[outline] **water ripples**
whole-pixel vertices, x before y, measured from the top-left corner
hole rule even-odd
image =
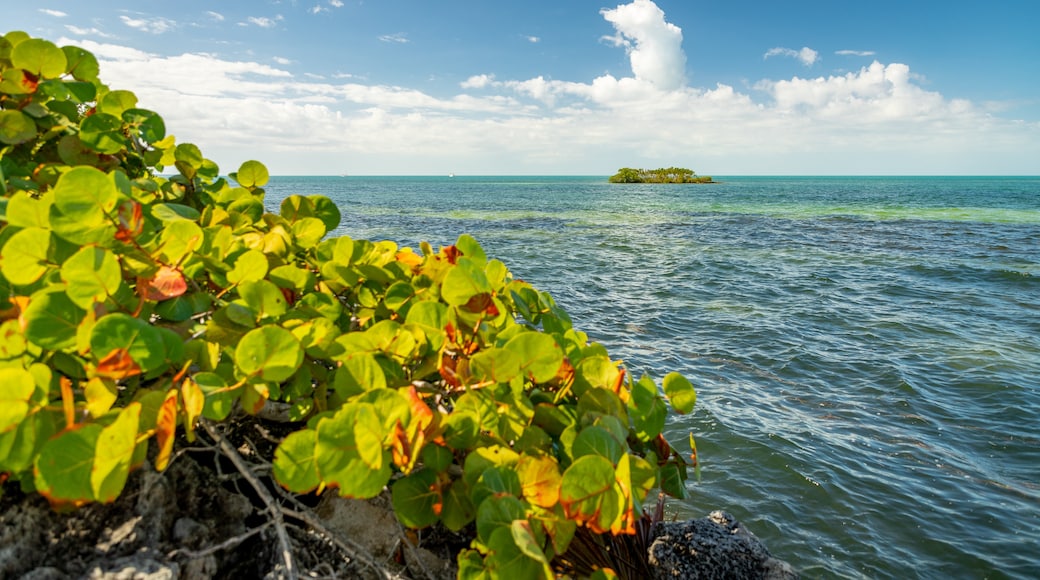
[[[311,180],[272,182],[271,194],[324,193],[340,203],[345,215],[340,232],[356,238],[390,239],[415,248],[420,240],[448,245],[462,232],[471,233],[518,276],[553,294],[579,327],[623,360],[634,374],[683,371],[698,387],[698,407],[690,416],[671,416],[667,432],[674,442],[693,431],[704,463],[702,483],[691,485],[692,500],[672,506],[683,517],[719,508],[731,511],[808,578],[1040,577],[1040,238],[1040,181],[1025,179],[734,179],[709,187],[614,187],[590,180],[549,178],[448,180],[389,178],[328,183]]]

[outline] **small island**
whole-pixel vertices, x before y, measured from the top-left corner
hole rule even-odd
[[[617,173],[609,178],[609,183],[715,183],[710,176],[698,176],[690,169],[674,167],[648,170],[648,169],[621,168]]]

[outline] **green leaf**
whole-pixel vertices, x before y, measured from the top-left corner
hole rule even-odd
[[[441,514],[441,521],[447,528],[453,531],[459,531],[474,520],[476,509],[470,497],[469,488],[463,480],[459,479],[454,481],[450,487],[443,492],[443,504]]]
[[[612,461],[598,455],[585,455],[575,460],[563,475],[560,502],[567,516],[579,523],[586,523],[594,532],[605,533],[623,514],[622,499],[615,488],[615,471]]]
[[[265,185],[269,180],[269,174],[267,168],[261,163],[254,160],[243,162],[238,171],[233,177],[239,184],[246,188],[261,187]]]
[[[288,435],[279,445],[275,452],[273,464],[273,473],[277,480],[287,489],[295,493],[305,494],[315,490],[321,482],[317,469],[316,455],[317,443],[317,431],[310,429],[302,429]]]
[[[35,382],[32,376],[28,371],[18,368],[0,368],[0,434],[14,429],[27,415],[30,408],[30,403],[36,388]]]
[[[135,94],[130,91],[124,90],[113,90],[104,94],[98,106],[99,110],[105,114],[117,117],[121,117],[124,111],[131,109],[137,105],[138,100]]]
[[[97,361],[103,359],[115,351],[120,350],[127,352],[133,361],[139,366],[141,371],[146,373],[163,365],[166,360],[166,351],[160,330],[146,321],[121,313],[111,313],[99,319],[92,328],[90,337],[91,353]]]
[[[114,295],[122,283],[122,273],[118,260],[112,252],[96,246],[85,246],[68,259],[61,267],[61,278],[67,285],[66,294],[78,306],[85,309],[90,307],[97,301],[103,301],[109,296]]]
[[[466,304],[473,298],[478,295],[490,293],[491,288],[484,272],[476,263],[467,258],[459,258],[455,266],[449,270],[444,280],[441,291],[442,298],[451,306],[462,306]]]
[[[0,112],[0,143],[11,145],[17,145],[28,141],[36,137],[37,133],[37,127],[32,118],[18,110],[5,110]]]
[[[478,506],[476,519],[477,535],[485,543],[489,541],[492,534],[496,529],[504,528],[508,533],[514,520],[526,519],[526,511],[522,501],[510,495],[504,496],[490,496]]]
[[[406,526],[417,529],[426,527],[436,522],[439,518],[436,507],[441,503],[441,495],[437,481],[435,472],[429,469],[424,469],[415,472],[396,481],[392,486],[392,502],[395,514],[400,522]]]
[[[93,54],[81,48],[72,46],[66,46],[61,48],[66,58],[67,64],[66,72],[72,74],[74,78],[80,81],[92,82],[98,80],[99,68],[99,64]]]
[[[11,64],[16,68],[23,69],[43,78],[58,78],[66,72],[67,60],[64,52],[51,42],[41,39],[30,39],[16,44],[11,52]]]
[[[236,398],[234,394],[228,390],[226,382],[220,375],[210,372],[201,372],[190,377],[198,386],[204,396],[204,405],[202,414],[205,418],[217,421],[223,421],[231,412]]]
[[[503,348],[491,348],[478,352],[470,358],[470,371],[479,382],[489,381],[499,383],[507,383],[520,374],[520,358],[513,351]]]
[[[606,459],[615,465],[625,452],[621,443],[607,430],[597,426],[588,426],[581,430],[574,441],[571,450],[572,455],[574,459],[588,455],[597,455]]]
[[[151,205],[152,216],[162,221],[167,222],[182,220],[197,221],[200,216],[200,212],[189,206],[177,203],[157,203]]]
[[[38,198],[32,198],[25,191],[20,191],[9,197],[6,213],[6,220],[10,225],[22,228],[35,227],[47,229],[50,224],[49,212],[53,201],[51,195],[45,195]]]
[[[265,381],[280,383],[292,376],[303,362],[303,351],[298,340],[291,332],[276,326],[263,326],[247,333],[241,340],[235,350],[235,362],[239,369],[248,376],[256,376]]]
[[[461,234],[457,239],[455,245],[462,255],[468,258],[474,263],[482,267],[487,261],[487,257],[481,246],[474,237],[468,234]]]
[[[136,445],[141,407],[141,403],[130,403],[120,412],[115,421],[103,428],[98,436],[90,478],[94,499],[106,503],[114,501],[122,491],[127,479]]]
[[[227,275],[228,281],[234,284],[250,281],[257,281],[263,279],[266,275],[268,271],[269,265],[266,255],[262,252],[258,250],[249,250],[239,256],[235,262],[234,267]]]
[[[358,353],[344,360],[341,365],[335,372],[333,386],[337,394],[345,399],[348,399],[372,389],[385,389],[387,386],[385,374],[373,355],[369,353]]]
[[[165,224],[160,237],[162,246],[161,253],[167,263],[176,264],[181,262],[185,256],[196,250],[203,244],[204,234],[201,228],[195,222],[184,220],[177,220]]]
[[[382,446],[384,435],[378,414],[373,405],[366,403],[352,403],[343,406],[334,416],[322,418],[317,424],[316,464],[321,477],[327,484],[339,487],[339,492],[342,497],[371,498],[378,494],[388,482],[392,472],[390,455]]]
[[[547,382],[555,378],[563,362],[564,356],[563,351],[551,335],[535,332],[525,332],[513,337],[504,347],[514,352],[519,356],[522,373],[526,376],[530,376],[535,383],[542,383]]]
[[[107,213],[112,212],[118,200],[118,191],[112,176],[92,167],[80,166],[71,169],[60,177],[54,189],[54,202],[51,209],[51,225],[56,234],[74,243],[84,245],[95,243],[110,243],[116,232],[115,226]]]
[[[0,271],[11,284],[19,286],[32,284],[41,278],[51,266],[49,256],[53,250],[53,243],[50,231],[41,228],[31,227],[17,232],[7,240],[0,252]]]
[[[694,407],[696,400],[696,393],[690,381],[677,372],[672,372],[665,376],[663,380],[663,389],[673,408],[678,412],[682,414],[689,413]]]
[[[288,306],[284,295],[278,287],[267,279],[253,282],[245,282],[239,285],[239,294],[244,303],[252,310],[258,321],[267,318],[277,318],[286,313]]]
[[[82,425],[75,429],[65,431],[47,441],[42,447],[34,463],[34,484],[37,490],[54,503],[80,503],[94,500],[92,477],[94,458],[97,448],[98,439],[103,429],[101,425],[93,423]]]
[[[25,335],[28,341],[48,350],[60,350],[74,345],[78,326],[86,313],[80,308],[62,291],[56,289],[34,294],[23,315],[26,322]]]
[[[339,226],[341,219],[341,213],[337,205],[332,200],[325,196],[319,195],[311,195],[306,199],[310,200],[314,208],[314,216],[321,220],[324,224],[327,232],[332,232]]]
[[[487,542],[488,548],[491,552],[486,561],[487,566],[493,578],[515,578],[551,580],[554,576],[543,553],[540,561],[530,557],[527,552],[541,551],[534,543],[533,536],[528,537],[530,532],[529,523],[526,532],[513,531],[516,525],[521,530],[526,521],[521,520],[511,523],[509,527],[496,529]],[[525,547],[521,548],[516,541],[516,537],[519,533],[524,539]]]
[[[327,231],[325,224],[320,219],[313,217],[305,217],[293,223],[292,228],[293,237],[296,245],[303,249],[308,249],[318,244],[325,235]]]
[[[79,137],[82,142],[92,149],[100,153],[107,154],[119,153],[125,146],[123,131],[123,123],[121,119],[113,115],[102,113],[97,113],[87,118],[82,122]]]
[[[629,412],[636,435],[639,440],[646,442],[653,440],[663,431],[667,414],[667,409],[663,400],[659,395],[654,381],[649,376],[645,376],[633,385],[628,403]]]

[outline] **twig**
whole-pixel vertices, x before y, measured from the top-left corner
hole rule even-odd
[[[218,545],[212,546],[198,552],[185,548],[179,548],[169,553],[167,557],[171,559],[179,554],[187,557],[190,559],[199,559],[217,552],[221,550],[234,547],[249,538],[263,531],[272,525],[270,521],[243,534],[228,539]]]
[[[427,568],[425,564],[420,557],[409,539],[407,534],[399,520],[395,516],[394,520],[397,526],[401,543],[403,544],[406,551],[411,554],[413,560],[417,565],[425,577],[430,580],[435,580],[435,578]]]
[[[305,523],[312,529],[328,538],[336,547],[346,554],[369,567],[382,577],[388,580],[392,580],[396,577],[390,574],[385,568],[374,561],[364,548],[350,540],[339,536],[327,528],[318,518],[308,511],[304,510],[297,511],[284,507],[280,507],[282,514]]]
[[[236,450],[208,420],[203,419],[199,422],[209,435],[218,445],[222,453],[231,460],[240,473],[252,486],[267,508],[278,539],[286,569],[286,577],[290,580],[297,580],[297,575],[290,542],[284,523],[282,509],[275,501],[266,487],[255,476]]]

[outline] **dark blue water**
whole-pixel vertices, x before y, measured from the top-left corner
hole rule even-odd
[[[667,435],[676,443],[693,431],[703,463],[702,482],[690,484],[692,499],[670,505],[682,518],[721,508],[731,512],[807,578],[1040,578],[1040,178],[726,178],[717,185],[611,185],[601,178],[275,178],[269,186],[269,208],[290,193],[324,194],[337,202],[345,215],[339,233],[415,247],[421,239],[442,246],[469,232],[518,276],[551,293],[580,327],[638,374],[681,371],[695,383],[699,397],[695,414],[672,419]]]

